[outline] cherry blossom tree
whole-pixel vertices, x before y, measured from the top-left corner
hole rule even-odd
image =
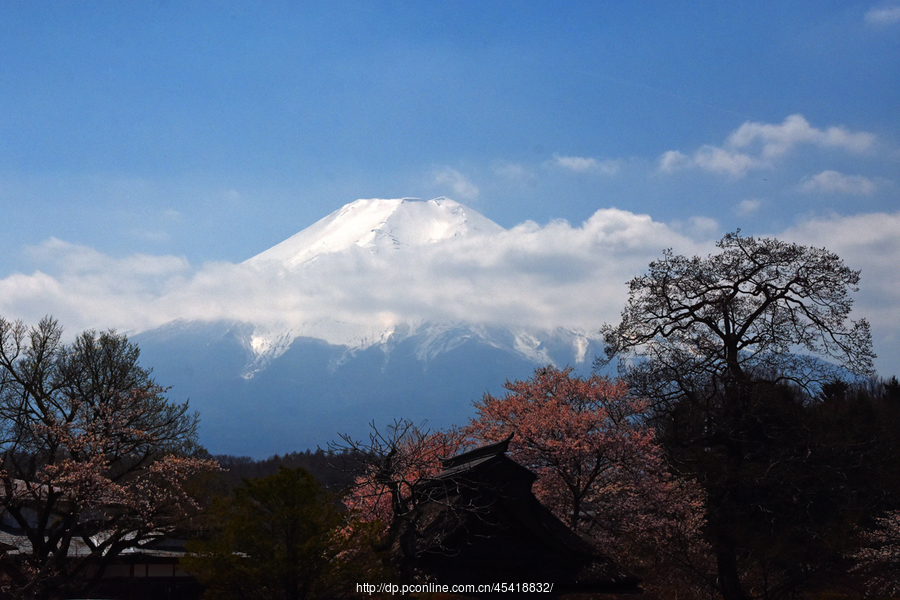
[[[62,329],[49,317],[33,327],[0,318],[0,508],[27,540],[24,556],[0,558],[7,587],[19,598],[53,598],[83,590],[100,578],[106,565],[127,548],[174,533],[199,507],[185,483],[201,472],[217,468],[214,462],[203,458],[197,442],[198,415],[189,413],[187,405],[168,402],[162,389],[139,364],[139,348],[114,332],[84,332],[71,344],[61,343]]]
[[[332,446],[343,453],[348,451],[363,461],[363,471],[356,479],[344,499],[345,505],[356,515],[366,521],[381,521],[386,531],[396,517],[406,516],[422,499],[418,493],[421,483],[441,471],[440,459],[455,455],[464,448],[464,437],[461,431],[454,429],[446,431],[431,431],[418,426],[405,419],[398,419],[380,432],[373,423],[368,442],[356,441],[347,436],[342,436],[343,442]]]
[[[900,594],[900,512],[893,511],[877,519],[875,528],[863,532],[864,545],[853,554],[856,564],[853,570],[864,578],[867,591],[871,594],[886,597],[895,597]]]
[[[403,578],[409,567],[405,559],[386,555],[402,522],[409,519],[416,507],[429,500],[426,482],[442,470],[440,459],[458,454],[464,447],[464,437],[458,429],[443,431],[430,431],[405,419],[398,419],[380,431],[372,422],[368,441],[356,440],[347,435],[341,435],[341,442],[332,443],[329,448],[339,454],[352,456],[360,463],[354,483],[346,490],[342,499],[348,509],[342,535],[349,545],[340,558],[360,564],[369,564],[368,571],[375,573],[379,572],[370,559],[375,556],[381,556],[382,567]],[[380,571],[383,577],[388,577],[388,572]]]
[[[367,443],[344,439],[345,443],[332,448],[363,457],[366,467],[344,500],[353,514],[366,521],[381,520],[385,533],[421,503],[428,501],[422,484],[441,471],[440,460],[479,445],[503,440],[512,435],[508,451],[512,459],[538,474],[533,489],[537,498],[573,529],[591,538],[601,551],[625,564],[642,570],[650,590],[681,585],[704,586],[713,569],[703,537],[703,499],[695,483],[675,477],[667,469],[652,430],[641,424],[647,403],[630,395],[625,385],[597,376],[578,378],[569,370],[550,367],[537,370],[532,380],[506,383],[507,395],[499,399],[487,394],[476,406],[479,414],[465,428],[433,432],[424,430],[405,420],[396,421],[382,433],[374,428]]]
[[[476,406],[478,413],[466,429],[471,444],[502,440],[511,434],[510,456],[539,475],[533,487],[537,497],[573,529],[591,536],[604,553],[632,564],[639,560],[660,576],[665,569],[667,579],[675,578],[674,569],[683,575],[709,572],[702,535],[703,500],[695,483],[674,477],[667,469],[653,431],[642,424],[647,402],[629,394],[625,384],[595,375],[584,378],[574,376],[571,368],[558,369],[551,366],[537,370],[531,380],[506,383],[507,394],[500,398],[487,394]]]

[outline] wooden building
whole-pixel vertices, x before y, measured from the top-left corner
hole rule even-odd
[[[525,583],[553,583],[553,596],[618,593],[640,593],[639,580],[599,552],[588,542],[570,529],[537,500],[531,489],[537,475],[507,457],[508,439],[442,461],[443,471],[416,490],[419,500],[411,512],[395,519],[392,528],[391,560],[395,569],[407,582],[456,584]]]

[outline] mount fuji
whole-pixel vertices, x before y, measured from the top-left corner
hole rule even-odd
[[[131,336],[141,349],[142,361],[175,399],[187,397],[201,416],[201,442],[212,452],[260,457],[325,445],[344,432],[358,439],[368,435],[371,421],[382,427],[397,417],[436,428],[465,423],[475,413],[471,404],[486,392],[501,394],[506,380],[529,378],[536,367],[551,363],[587,372],[602,346],[597,333],[557,326],[540,328],[506,320],[468,319],[452,306],[454,294],[474,294],[490,284],[489,267],[472,260],[478,249],[501,241],[507,230],[472,209],[445,197],[426,201],[411,199],[358,199],[240,265],[259,288],[251,291],[259,306],[247,306],[246,317],[234,320],[180,320]],[[423,254],[454,272],[470,272],[475,287],[467,291],[439,289],[433,278],[425,280],[417,266]],[[279,304],[265,301],[275,287],[289,292]],[[375,283],[386,281],[393,291],[388,303]],[[310,310],[312,299],[332,310]]]

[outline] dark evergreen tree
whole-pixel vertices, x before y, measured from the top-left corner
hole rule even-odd
[[[308,598],[330,598],[346,596],[355,590],[355,582],[367,580],[381,565],[370,549],[369,534],[374,539],[376,532],[357,527],[353,532],[343,530],[344,519],[333,496],[325,491],[305,469],[281,467],[277,473],[261,479],[246,479],[230,496],[218,498],[209,516],[209,535],[188,545],[190,554],[182,560],[182,567],[195,574],[207,588],[204,598],[211,600],[302,600]]]

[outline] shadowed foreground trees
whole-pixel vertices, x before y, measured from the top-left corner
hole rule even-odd
[[[571,368],[561,370],[550,366],[538,369],[528,381],[506,382],[506,395],[497,398],[487,393],[475,406],[478,414],[465,429],[471,442],[498,441],[512,435],[508,448],[512,459],[536,473],[535,495],[573,530],[589,537],[601,551],[642,576],[645,588],[658,592],[682,586],[704,587],[708,566],[708,550],[702,539],[704,501],[695,482],[671,475],[653,431],[645,425],[646,401],[630,395],[625,384],[595,375],[583,378],[574,375]]]
[[[866,582],[865,591],[876,597],[897,597],[900,593],[900,511],[892,511],[877,520],[875,526],[863,533],[863,545],[852,555],[855,562],[854,571],[862,576]]]
[[[343,597],[354,592],[356,582],[383,581],[378,562],[370,552],[371,527],[361,526],[351,530],[344,527],[344,517],[338,510],[333,496],[326,493],[306,470],[281,467],[278,473],[261,479],[245,479],[243,485],[235,488],[232,496],[219,498],[208,517],[209,536],[188,545],[189,555],[182,559],[181,566],[196,575],[207,587],[204,598],[208,600],[295,600]]]
[[[61,598],[87,588],[101,576],[106,565],[127,548],[175,533],[199,507],[185,483],[199,473],[216,467],[214,462],[194,457],[199,450],[196,442],[198,417],[188,412],[188,405],[169,403],[162,389],[138,363],[139,349],[115,332],[84,332],[71,344],[61,343],[61,327],[49,317],[33,327],[0,319],[0,508],[27,539],[30,550],[25,556],[4,556],[0,561],[5,592],[18,598]]]
[[[770,239],[757,239],[734,232],[718,241],[719,253],[703,258],[678,256],[669,251],[649,265],[649,272],[631,280],[629,297],[620,324],[603,326],[608,360],[621,356],[620,373],[635,393],[651,401],[651,415],[670,459],[683,473],[697,478],[707,495],[708,538],[716,558],[719,591],[726,600],[735,600],[755,595],[772,597],[789,593],[811,582],[813,565],[822,565],[822,555],[799,558],[797,552],[813,552],[839,540],[826,536],[828,526],[839,523],[839,513],[850,519],[842,470],[865,456],[852,438],[829,437],[828,428],[813,425],[825,417],[809,408],[821,385],[848,371],[861,375],[872,374],[871,336],[866,320],[850,321],[849,315],[860,272],[850,269],[833,252]],[[830,496],[828,501],[816,502],[815,494]],[[768,549],[759,543],[767,534]]]
[[[707,548],[701,537],[703,504],[697,485],[669,474],[653,434],[640,420],[647,403],[630,396],[623,385],[598,376],[579,378],[570,369],[539,368],[531,379],[506,383],[507,395],[498,398],[487,394],[476,406],[479,415],[461,430],[426,432],[407,421],[397,421],[382,433],[374,429],[368,444],[345,440],[357,455],[368,457],[368,467],[346,499],[349,507],[364,518],[380,520],[389,539],[419,507],[437,501],[428,493],[444,489],[433,484],[443,468],[440,460],[469,449],[508,439],[509,458],[538,475],[533,487],[535,496],[572,530],[590,538],[600,552],[617,560],[623,568],[639,570],[647,586],[656,590],[690,584],[704,587],[703,577],[709,572]]]

